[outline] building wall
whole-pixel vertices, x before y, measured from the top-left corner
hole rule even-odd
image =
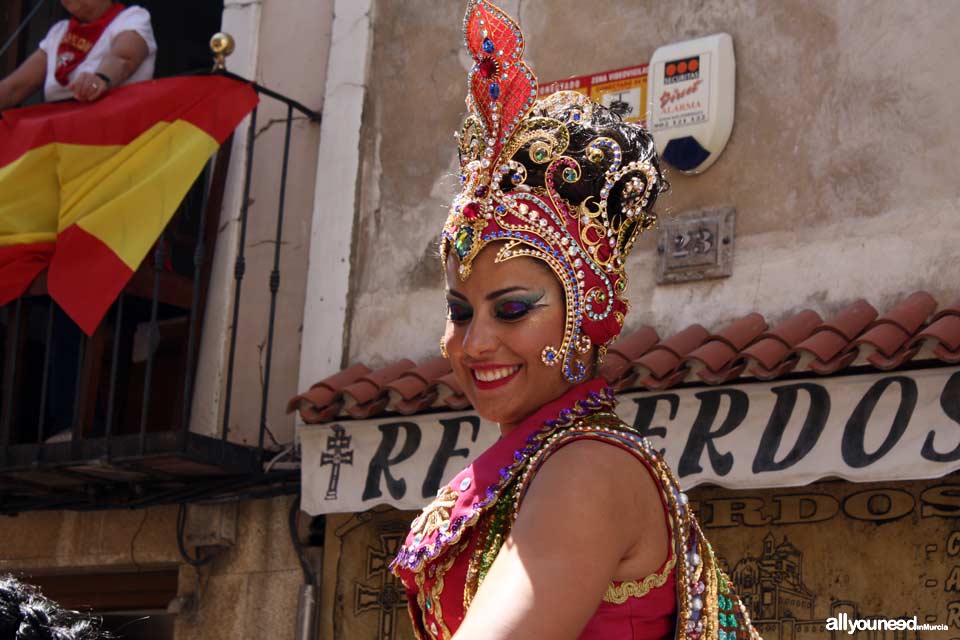
[[[952,31],[942,26],[960,22],[960,5],[946,1],[906,5],[889,0],[864,5],[826,0],[773,2],[757,0],[596,2],[585,17],[582,2],[571,0],[503,1],[525,30],[527,60],[542,82],[643,63],[659,45],[724,31],[732,34],[737,62],[735,126],[724,154],[704,175],[692,177],[671,171],[672,193],[660,200],[659,211],[668,215],[729,203],[737,208],[733,277],[694,284],[656,286],[655,233],[639,240],[628,261],[628,295],[633,305],[627,329],[650,323],[664,336],[695,321],[713,329],[757,309],[771,321],[807,306],[826,316],[861,296],[883,308],[914,289],[926,289],[939,299],[952,299],[960,270],[955,219],[960,207],[960,187],[951,168],[960,128],[951,111],[960,98],[960,81],[933,62],[948,59],[954,48]],[[363,173],[352,291],[348,360],[375,366],[402,357],[435,355],[443,323],[442,277],[434,247],[459,170],[452,135],[461,122],[469,61],[461,46],[462,2],[375,2],[370,88],[364,114]]]
[[[291,497],[251,500],[229,505],[224,510],[188,511],[187,539],[208,534],[211,518],[227,522],[234,533],[234,544],[218,551],[212,563],[196,569],[185,563],[178,552],[176,536],[177,509],[175,505],[121,511],[75,512],[35,512],[0,520],[0,539],[4,540],[0,561],[0,573],[10,572],[28,578],[33,575],[94,572],[98,573],[127,572],[179,568],[178,595],[184,603],[176,619],[175,636],[178,640],[288,639],[294,637],[298,595],[303,576],[288,533],[287,518]],[[198,551],[188,543],[188,551],[195,556]]]

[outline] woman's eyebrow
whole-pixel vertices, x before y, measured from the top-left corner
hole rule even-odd
[[[509,287],[497,290],[490,293],[486,296],[486,300],[493,300],[497,298],[506,294],[511,293],[518,291],[529,291],[529,289],[525,287],[517,286]]]
[[[518,291],[529,291],[528,287],[514,286],[493,291],[486,295],[486,300],[493,300],[506,294]],[[468,297],[454,289],[449,289],[446,294],[466,301]]]

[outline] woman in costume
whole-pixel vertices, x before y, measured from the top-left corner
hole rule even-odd
[[[391,566],[405,585],[414,629],[421,639],[498,640],[525,638],[759,640],[747,612],[718,563],[674,475],[655,448],[616,416],[614,394],[595,373],[608,345],[620,333],[626,312],[624,261],[637,235],[655,223],[652,208],[664,185],[650,134],[576,92],[561,92],[537,101],[537,79],[523,61],[523,37],[515,22],[487,0],[470,0],[463,24],[465,44],[475,62],[468,79],[467,116],[459,137],[462,190],[454,199],[442,233],[441,252],[446,270],[449,317],[441,348],[479,415],[499,423],[502,437],[445,486],[417,518]]]
[[[0,81],[0,111],[17,105],[43,87],[46,102],[74,98],[81,101],[96,101],[112,88],[153,78],[157,48],[148,11],[138,6],[127,7],[111,0],[60,0],[72,18],[54,24],[33,54],[9,76]]]

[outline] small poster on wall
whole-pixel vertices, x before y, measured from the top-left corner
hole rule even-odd
[[[545,96],[561,90],[570,90],[579,92],[619,114],[625,121],[645,124],[646,117],[648,64],[634,66],[540,84],[538,96]]]

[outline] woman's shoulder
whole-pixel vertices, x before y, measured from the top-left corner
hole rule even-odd
[[[111,38],[124,32],[131,31],[135,32],[143,38],[151,51],[155,51],[156,47],[156,43],[152,25],[151,16],[148,10],[138,5],[134,5],[128,7],[118,14],[109,27],[113,35]]]
[[[109,27],[115,30],[123,30],[136,27],[145,28],[149,28],[152,32],[151,14],[147,9],[138,5],[132,5],[121,11],[113,21]]]
[[[40,42],[39,47],[46,49],[48,46],[59,47],[60,41],[67,30],[69,25],[69,20],[65,19],[53,24],[48,30],[43,40]]]
[[[671,475],[658,453],[649,442],[616,417],[578,423],[549,436],[532,457],[518,487],[518,503],[523,499],[535,477],[541,476],[541,482],[582,484],[582,478],[589,477],[590,490],[604,489],[616,493],[630,494],[638,488],[651,496],[656,494],[653,490],[657,484],[664,490],[671,484]],[[651,477],[654,482],[624,482],[624,478],[637,477]],[[547,467],[553,472],[542,473]]]

